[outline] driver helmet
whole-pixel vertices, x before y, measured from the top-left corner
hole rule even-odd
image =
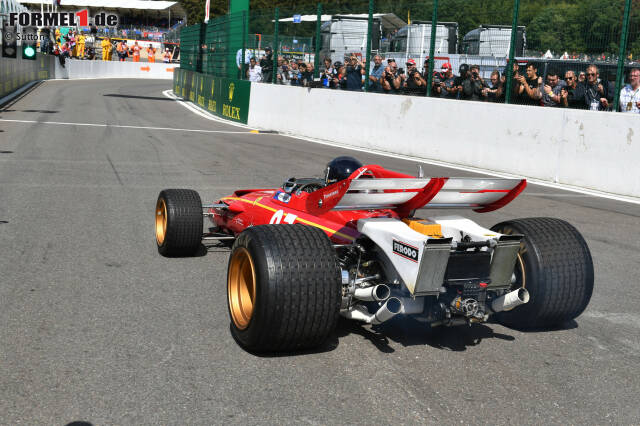
[[[325,174],[325,180],[326,186],[348,178],[352,173],[363,166],[362,163],[353,157],[349,156],[340,156],[332,160],[327,164]]]

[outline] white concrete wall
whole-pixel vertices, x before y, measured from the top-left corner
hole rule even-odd
[[[91,78],[132,78],[173,79],[173,70],[179,64],[169,64],[161,63],[104,61],[98,60],[93,61],[81,60],[66,60],[65,67],[61,67],[57,58],[55,64],[55,78],[60,79]]]
[[[360,93],[322,89],[309,89],[253,83],[248,125],[260,129],[268,129],[355,146],[517,175],[634,197],[640,197],[640,116],[624,114],[483,103],[477,102]]]

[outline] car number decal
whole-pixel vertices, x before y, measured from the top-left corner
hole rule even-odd
[[[293,224],[297,218],[297,215],[290,213],[286,213],[282,210],[277,210],[273,215],[270,220],[269,224],[278,224],[282,223]]]

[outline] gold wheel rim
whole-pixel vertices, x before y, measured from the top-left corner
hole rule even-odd
[[[158,245],[162,245],[165,239],[167,227],[167,213],[166,202],[162,198],[158,200],[156,207],[155,223],[156,225],[156,238]]]
[[[233,253],[230,263],[228,277],[228,298],[230,313],[235,326],[242,331],[247,328],[251,319],[255,305],[256,295],[256,278],[255,267],[251,256],[246,248],[241,247]]]

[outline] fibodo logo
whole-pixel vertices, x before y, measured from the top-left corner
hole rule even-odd
[[[118,23],[118,16],[114,14],[108,14],[104,12],[98,13],[91,19],[88,14],[87,9],[76,12],[31,12],[9,13],[9,25],[14,26],[17,24],[24,27],[39,26],[37,27],[78,26],[83,27],[95,25],[96,26],[102,26],[115,27]]]

